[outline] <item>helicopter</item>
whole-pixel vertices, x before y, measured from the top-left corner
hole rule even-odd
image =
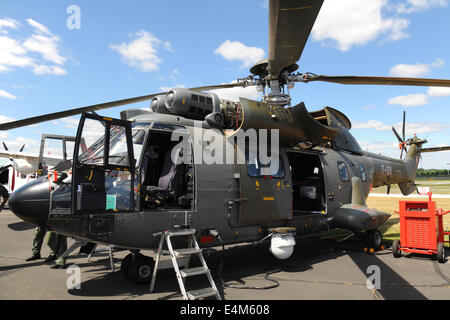
[[[288,259],[295,244],[295,239],[320,235],[336,228],[348,229],[361,237],[368,247],[379,249],[383,241],[379,228],[391,215],[367,207],[366,200],[372,187],[398,185],[404,196],[416,191],[415,178],[421,153],[450,150],[450,147],[423,149],[427,141],[416,136],[406,139],[404,115],[401,135],[393,128],[401,149],[400,160],[363,151],[351,132],[352,124],[345,114],[331,106],[310,113],[303,102],[293,106],[289,92],[295,84],[322,81],[348,85],[390,85],[450,87],[450,80],[359,76],[329,76],[297,72],[299,61],[324,0],[269,0],[269,55],[250,69],[251,75],[234,83],[191,88],[175,88],[170,91],[72,109],[1,124],[0,130],[8,130],[75,115],[81,115],[72,160],[63,161],[52,169],[54,173],[51,179],[45,176],[14,192],[9,201],[9,207],[19,218],[64,235],[85,241],[117,246],[132,251],[122,262],[122,268],[130,280],[137,283],[149,282],[153,272],[139,272],[154,268],[154,260],[141,254],[139,250],[154,250],[158,248],[159,238],[152,235],[168,230],[194,229],[201,248],[260,241],[281,233],[291,245],[270,249],[278,259]],[[262,101],[240,98],[238,102],[222,99],[210,90],[254,86],[264,93]],[[150,100],[150,109],[124,109],[119,120],[98,115],[96,111]],[[86,149],[82,141],[89,142]]]

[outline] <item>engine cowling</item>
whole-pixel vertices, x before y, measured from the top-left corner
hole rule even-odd
[[[150,109],[154,112],[165,114],[171,114],[171,112],[165,106],[167,98],[167,95],[159,95],[155,97],[151,100]]]
[[[199,92],[181,88],[179,88],[170,90],[166,96],[165,104],[165,108],[173,114],[182,116],[190,119],[203,120],[209,115],[221,111],[219,98],[216,94]]]

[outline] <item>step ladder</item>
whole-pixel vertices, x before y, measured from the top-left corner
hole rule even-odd
[[[171,230],[156,234],[154,236],[160,235],[160,239],[152,278],[150,286],[150,293],[153,293],[161,255],[163,254],[164,241],[167,245],[168,251],[170,255],[180,289],[183,296],[184,300],[196,300],[213,296],[220,300],[221,298],[202,253],[202,250],[199,246],[195,238],[196,229],[186,229],[184,230]],[[207,276],[210,284],[210,287],[198,290],[186,291],[186,278],[203,274]],[[171,238],[174,237],[189,237],[189,241],[188,248],[178,249],[173,249]],[[189,268],[189,261],[191,255],[197,255],[199,258],[202,266],[194,268]],[[181,257],[186,257],[186,261],[185,268],[180,270],[177,259]]]

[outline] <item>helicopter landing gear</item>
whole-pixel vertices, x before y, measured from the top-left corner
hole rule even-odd
[[[145,256],[140,253],[129,253],[122,261],[121,266],[121,270],[125,277],[134,283],[138,284],[142,284],[150,282],[152,275],[155,262],[152,258]]]
[[[124,276],[128,279],[128,269],[132,259],[133,253],[129,253],[127,256],[122,259],[121,264],[121,271]]]
[[[374,230],[366,231],[363,236],[363,241],[366,246],[375,250],[379,250],[381,247],[383,243],[383,237],[381,232],[378,228]]]

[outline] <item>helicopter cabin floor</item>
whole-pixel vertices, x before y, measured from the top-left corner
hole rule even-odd
[[[279,282],[279,287],[266,290],[244,290],[220,286],[217,273],[220,265],[221,249],[217,248],[205,253],[205,257],[223,297],[227,300],[298,300],[305,299],[330,300],[343,299],[347,300],[402,299],[450,299],[450,262],[441,264],[426,257],[412,256],[395,259],[388,248],[375,254],[366,254],[362,252],[362,243],[356,239],[350,239],[338,244],[332,239],[306,239],[298,242],[292,257],[286,261],[278,261],[268,252],[268,244],[226,246],[223,278],[227,283],[238,285],[243,281],[247,286],[266,286],[274,285],[263,278],[267,272],[280,269],[282,270],[269,276]],[[109,269],[109,259],[106,253],[97,254],[88,262],[87,257],[75,253],[68,258],[68,263],[81,267],[81,288],[69,290],[66,285],[69,275],[66,270],[52,270],[40,260],[32,262],[23,261],[30,255],[34,230],[32,226],[21,221],[6,209],[0,215],[0,300],[7,300],[80,300],[131,299],[142,300],[173,299],[178,300],[182,299],[173,270],[162,270],[158,275],[154,294],[148,294],[149,285],[134,285],[124,278],[120,269],[120,261],[129,252],[120,250],[114,254],[116,272],[112,273]],[[373,291],[366,287],[368,266],[379,265],[381,273],[381,289]],[[203,278],[199,277],[188,281],[188,285],[199,288],[204,286]],[[44,259],[50,251],[44,242],[41,254]],[[145,250],[144,254],[152,255]]]

